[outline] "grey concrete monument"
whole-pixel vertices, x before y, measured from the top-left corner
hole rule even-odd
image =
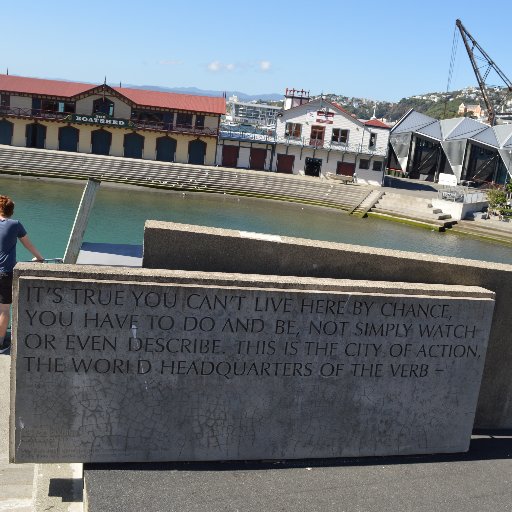
[[[451,286],[139,269],[66,266],[51,268],[25,263],[15,270],[15,292],[12,402],[10,450],[14,462],[106,462],[283,459],[456,452],[468,449],[484,362],[495,294],[481,288]]]
[[[486,360],[475,420],[475,428],[512,430],[512,380],[509,373],[512,363],[512,316],[510,312],[512,301],[512,264],[507,264],[329,242],[183,224],[148,220],[145,225],[143,266],[147,268],[166,268],[215,272],[228,272],[381,281],[395,282],[398,288],[402,282],[437,283],[453,285],[479,286],[495,292],[496,300]]]

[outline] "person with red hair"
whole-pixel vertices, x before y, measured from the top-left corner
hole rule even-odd
[[[18,238],[28,251],[34,256],[33,261],[43,262],[44,258],[31,242],[23,225],[17,220],[11,219],[14,212],[14,203],[9,196],[0,195],[0,353],[7,352],[10,346],[10,341],[6,338],[6,334],[10,316],[10,306],[12,302],[12,290],[13,270],[16,263],[16,245]]]

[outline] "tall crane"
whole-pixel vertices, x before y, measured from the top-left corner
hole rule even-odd
[[[512,91],[512,83],[497,65],[483,49],[463,25],[461,21],[457,18],[456,25],[459,30],[470,60],[480,88],[488,113],[488,121],[491,126],[494,126],[496,122],[496,110],[489,96],[485,82],[492,68],[496,72],[503,81],[511,93]],[[482,75],[476,61],[474,51],[475,47],[480,52],[484,61],[486,62],[487,68],[482,77]]]

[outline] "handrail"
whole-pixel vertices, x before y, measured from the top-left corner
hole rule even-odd
[[[16,107],[5,107],[1,106],[0,109],[0,115],[12,115],[18,117],[26,117],[48,119],[64,119],[68,117],[71,113],[67,112],[62,112],[50,111],[39,109],[26,108]]]
[[[438,198],[448,201],[463,203],[470,203],[485,202],[485,194],[480,190],[468,189],[468,187],[460,186],[454,187],[448,186],[438,191]]]
[[[307,137],[278,136],[275,133],[270,135],[255,133],[251,131],[233,130],[221,126],[220,133],[220,138],[233,139],[248,140],[271,143],[273,144],[280,143],[305,147],[310,147],[320,149],[349,152],[373,156],[386,156],[385,150],[372,149],[366,148],[364,144],[350,144],[314,139]]]

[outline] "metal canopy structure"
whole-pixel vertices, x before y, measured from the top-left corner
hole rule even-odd
[[[459,182],[463,180],[481,179],[487,182],[491,181],[502,184],[512,178],[512,124],[491,126],[466,117],[443,120],[438,120],[410,109],[391,130],[389,143],[397,162],[406,176],[413,176],[412,170],[418,160],[416,152],[420,141],[426,141],[433,147],[440,147],[442,151],[436,171],[427,178],[438,180],[439,173],[454,174]],[[494,167],[492,172],[488,168],[492,163]],[[481,171],[486,168],[485,174]],[[485,179],[480,178],[484,175]]]

